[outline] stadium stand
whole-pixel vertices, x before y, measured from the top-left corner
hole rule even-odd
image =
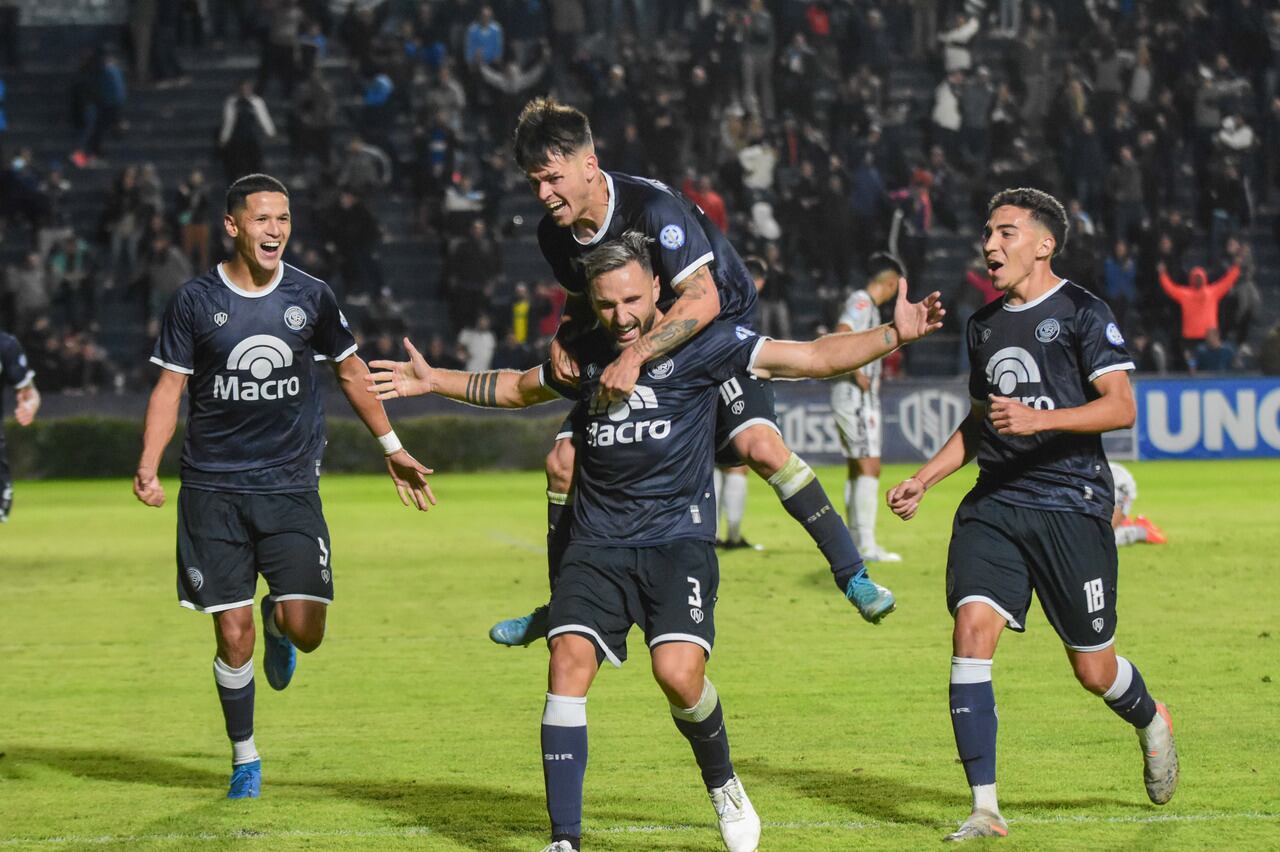
[[[1033,183],[1072,203],[1074,232],[1059,271],[1113,300],[1147,369],[1186,369],[1177,332],[1178,308],[1157,287],[1157,259],[1180,281],[1197,265],[1220,277],[1230,234],[1253,253],[1240,287],[1222,303],[1222,331],[1242,368],[1278,318],[1275,185],[1280,172],[1280,10],[1275,2],[1172,3],[1057,0],[1026,2],[863,0],[622,4],[495,2],[487,25],[476,2],[211,2],[171,6],[207,10],[205,21],[167,10],[141,30],[124,3],[96,3],[97,25],[23,25],[16,59],[3,67],[3,216],[1,308],[43,366],[47,389],[145,386],[140,356],[150,345],[149,319],[180,271],[184,225],[177,189],[199,168],[209,182],[207,218],[217,259],[225,169],[255,162],[288,182],[295,194],[294,262],[332,281],[368,347],[392,349],[401,330],[459,361],[458,333],[484,311],[497,338],[494,359],[513,367],[535,360],[558,307],[533,235],[540,212],[503,150],[515,113],[527,97],[550,92],[589,111],[605,167],[645,174],[723,200],[730,236],[746,255],[775,253],[795,336],[827,328],[867,254],[888,244],[904,257],[915,288],[942,289],[962,318],[982,303],[982,285],[970,275],[985,197],[1005,185]],[[913,351],[903,370],[916,376],[955,375],[961,326],[957,323]],[[233,124],[258,125],[262,158],[230,162],[217,137],[234,137]],[[256,89],[276,134],[267,136],[252,100],[233,98],[243,81]],[[137,32],[150,32],[157,49],[141,64],[129,46]],[[518,283],[531,295],[525,327],[512,321]],[[137,188],[116,190],[124,171],[137,171]],[[152,240],[152,230],[170,231],[170,245]],[[1113,257],[1117,236],[1129,257]]]

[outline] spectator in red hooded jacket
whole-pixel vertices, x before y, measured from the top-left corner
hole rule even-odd
[[[1176,284],[1169,276],[1165,266],[1162,262],[1157,268],[1160,286],[1170,298],[1179,303],[1182,313],[1182,327],[1183,349],[1188,352],[1193,352],[1198,344],[1204,341],[1209,331],[1218,329],[1218,305],[1239,277],[1240,269],[1239,265],[1232,265],[1222,277],[1209,284],[1205,268],[1197,266],[1191,269],[1189,285]]]

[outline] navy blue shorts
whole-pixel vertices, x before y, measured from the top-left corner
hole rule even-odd
[[[1113,643],[1116,626],[1116,597],[1118,562],[1113,531],[1103,519],[1077,512],[1041,510],[1005,503],[993,497],[969,495],[956,511],[948,555],[946,589],[948,609],[954,614],[960,606],[974,601],[986,603],[1002,615],[1013,630],[1023,632],[1033,589],[1048,619],[1068,648],[1079,651],[1100,651]]]
[[[548,639],[567,632],[586,636],[596,644],[598,663],[606,659],[618,667],[627,657],[626,639],[633,623],[642,626],[649,648],[665,642],[682,641],[700,645],[708,657],[714,644],[714,611],[718,590],[718,563],[712,541],[683,540],[653,547],[616,547],[571,543],[564,554],[552,594],[548,625]]]
[[[210,613],[253,605],[258,573],[266,579],[271,593],[277,600],[304,599],[330,604],[334,596],[329,534],[318,492],[263,494],[216,492],[183,487],[178,497],[177,588],[180,604],[191,609]]]

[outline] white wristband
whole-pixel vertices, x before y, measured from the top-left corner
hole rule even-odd
[[[384,435],[378,436],[377,440],[381,445],[385,455],[389,456],[403,449],[404,448],[393,429]]]

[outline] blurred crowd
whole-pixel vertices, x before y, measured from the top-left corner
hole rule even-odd
[[[1250,237],[1271,221],[1280,172],[1280,3],[1270,0],[601,0],[131,0],[128,22],[113,39],[85,56],[67,98],[76,140],[65,161],[43,169],[26,150],[4,150],[0,207],[11,250],[0,297],[5,321],[51,362],[68,387],[133,384],[140,376],[112,365],[96,341],[104,300],[128,306],[127,316],[152,327],[172,291],[219,256],[221,187],[239,175],[271,166],[297,193],[292,262],[330,282],[358,316],[365,349],[392,355],[406,326],[403,282],[390,282],[382,264],[387,241],[422,240],[440,252],[438,295],[449,313],[429,342],[429,356],[444,365],[479,369],[537,363],[555,326],[564,297],[535,253],[532,213],[513,214],[510,199],[528,192],[510,160],[508,141],[519,107],[534,95],[551,94],[588,112],[603,168],[660,178],[696,200],[740,250],[768,264],[759,322],[766,334],[801,337],[831,326],[848,287],[861,285],[863,259],[884,248],[901,256],[913,281],[943,282],[960,319],[994,296],[975,248],[987,197],[1005,186],[1034,185],[1055,193],[1068,206],[1072,225],[1068,248],[1055,269],[1109,300],[1146,370],[1216,370],[1252,367],[1264,292]],[[113,141],[128,129],[130,90],[186,87],[192,80],[187,57],[211,47],[258,61],[208,120],[216,133],[209,157],[174,186]],[[84,170],[97,167],[117,175],[92,232],[74,226],[65,210]],[[274,139],[287,140],[287,161],[266,161]],[[390,226],[384,213],[392,201],[413,211]]]

